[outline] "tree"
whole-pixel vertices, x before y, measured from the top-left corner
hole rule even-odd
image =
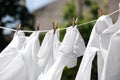
[[[24,0],[0,0],[0,25],[2,26],[14,28],[19,24],[23,24],[21,25],[24,26],[31,28],[29,29],[33,29],[32,25],[33,27],[34,18],[32,14],[30,14],[24,4]],[[3,31],[4,30],[0,29],[0,51],[4,49],[7,45],[9,42],[9,41],[5,39],[5,35],[3,35]],[[7,36],[10,36],[10,34],[7,34]]]

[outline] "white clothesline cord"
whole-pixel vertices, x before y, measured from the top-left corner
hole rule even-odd
[[[92,23],[97,21],[97,18],[96,20],[92,20],[78,25],[76,26],[82,26],[87,24]],[[18,31],[14,29],[13,29],[0,26],[1,29],[4,29],[14,31]],[[107,15],[108,16],[110,16],[118,12],[119,10],[120,12],[120,9],[117,10]],[[40,30],[40,32],[48,32],[50,30]],[[35,31],[22,30],[24,31],[22,32],[30,32],[30,33]],[[65,28],[60,28],[60,30],[67,29]]]
[[[120,9],[117,10],[107,15],[110,16],[120,11]]]
[[[41,32],[47,32],[51,30],[49,30],[38,30]],[[24,32],[29,32],[27,33],[31,32],[30,33],[35,31],[22,30]]]
[[[0,26],[1,30],[2,29],[10,30],[16,32],[18,30],[13,29]],[[24,32],[34,32],[34,31],[22,30]],[[40,30],[40,32],[46,32],[50,30],[48,30]]]
[[[1,29],[12,30],[10,31],[15,31],[17,30],[5,27],[0,26]]]

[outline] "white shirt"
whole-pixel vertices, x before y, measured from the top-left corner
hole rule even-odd
[[[120,15],[119,13],[118,21],[114,24],[113,24],[111,28],[106,29],[104,32],[105,35],[110,36],[108,37],[109,43],[110,41],[109,47],[106,53],[107,54],[104,67],[103,68],[102,79],[100,80],[119,80],[120,78],[119,74],[120,76],[120,67],[119,63],[120,63],[119,59],[120,59],[119,55],[120,49],[119,50],[120,46],[119,47],[120,40],[120,36],[119,38],[120,32]],[[120,8],[120,5],[119,6]]]
[[[104,63],[104,58],[103,60],[104,55],[102,53],[101,46],[99,46],[103,43],[99,40],[101,39],[101,35],[104,30],[110,26],[108,25],[112,25],[112,21],[111,18],[110,18],[107,16],[101,16],[97,21],[93,28],[92,32],[91,33],[89,41],[86,49],[81,63],[79,69],[79,71],[78,72],[75,80],[90,80],[91,74],[92,62],[95,56],[96,52],[98,53],[98,79],[100,80],[102,72],[102,70],[103,66],[102,66]]]
[[[109,48],[107,54],[108,54],[107,57],[104,68],[103,70],[104,70],[102,75],[102,79],[100,80],[119,80],[120,78],[120,60],[119,62],[120,58],[120,55],[119,57],[120,54],[119,55],[120,50],[120,44],[119,46],[120,42],[120,30],[112,36],[110,42]]]

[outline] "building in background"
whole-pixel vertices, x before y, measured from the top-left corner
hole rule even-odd
[[[110,13],[120,8],[120,3],[119,5],[120,1],[120,0],[108,0],[108,12]],[[113,20],[113,22],[116,22],[118,18],[119,14],[119,12],[116,13],[111,16]]]
[[[62,22],[62,18],[63,18],[62,14],[63,12],[62,11],[68,0],[58,0],[54,1],[54,2],[47,5],[43,7],[38,9],[38,10],[34,12],[35,17],[35,21],[36,20],[40,21],[41,26],[40,27],[41,30],[46,29],[52,29],[52,21],[57,20],[60,24]]]
[[[69,0],[45,0],[45,1],[38,2],[37,5],[35,7],[34,6],[31,6],[32,3],[29,2],[30,1],[33,2],[33,4],[36,4],[36,3],[34,3],[34,2],[39,0],[31,1],[31,0],[26,0],[26,2],[28,1],[28,3],[25,4],[27,5],[28,9],[30,12],[33,12],[34,15],[35,16],[35,19],[36,21],[40,21],[40,24],[41,26],[40,27],[41,30],[45,30],[45,29],[52,29],[52,21],[56,20],[56,21],[58,21],[59,23],[62,23],[63,20],[63,9]],[[74,0],[74,1],[77,1],[77,0]],[[32,7],[34,7],[33,9]],[[30,3],[28,4],[28,3]],[[41,4],[41,5],[40,5]],[[38,5],[38,6],[37,5]],[[36,7],[37,6],[37,7]]]

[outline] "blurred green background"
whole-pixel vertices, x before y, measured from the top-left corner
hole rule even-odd
[[[108,0],[57,0],[48,4],[48,3],[42,7],[39,7],[34,10],[27,4],[25,3],[29,3],[30,0],[0,0],[0,25],[6,27],[15,29],[18,24],[22,24],[22,28],[26,30],[34,30],[34,25],[35,21],[40,21],[41,26],[40,27],[41,31],[43,29],[52,29],[52,22],[53,20],[57,20],[59,23],[59,28],[63,28],[72,25],[72,21],[73,17],[77,17],[79,18],[78,23],[79,24],[92,20],[96,19],[99,17],[97,12],[99,8],[103,9],[105,15],[107,12],[113,11],[119,7],[118,6],[119,5],[114,5],[114,3],[113,3]],[[80,57],[79,59],[78,57],[78,62],[77,66],[71,69],[68,69],[66,66],[63,72],[62,79],[60,80],[74,80],[76,76],[76,74],[80,65],[80,64],[82,57]],[[0,51],[1,51],[8,45],[11,40],[13,36],[13,32],[7,31],[0,29]],[[86,46],[89,39],[91,31],[95,23],[96,22],[89,24],[81,26],[78,27],[79,30],[81,34],[84,39]],[[92,65],[92,71],[91,80],[98,80],[97,77],[97,54]],[[66,31],[65,30],[61,30],[60,33],[60,38],[61,42],[64,37]],[[40,42],[41,44],[45,34],[45,33],[41,33],[40,36]],[[112,9],[109,8],[110,5],[117,6],[116,8]],[[113,1],[117,3],[120,0]],[[37,0],[35,1],[39,1],[43,2],[41,0]],[[51,0],[46,0],[46,2],[49,1]],[[110,3],[112,3],[113,4],[107,5]],[[60,9],[61,5],[63,7]],[[26,35],[29,35],[27,32]],[[60,5],[57,5],[58,4]]]

